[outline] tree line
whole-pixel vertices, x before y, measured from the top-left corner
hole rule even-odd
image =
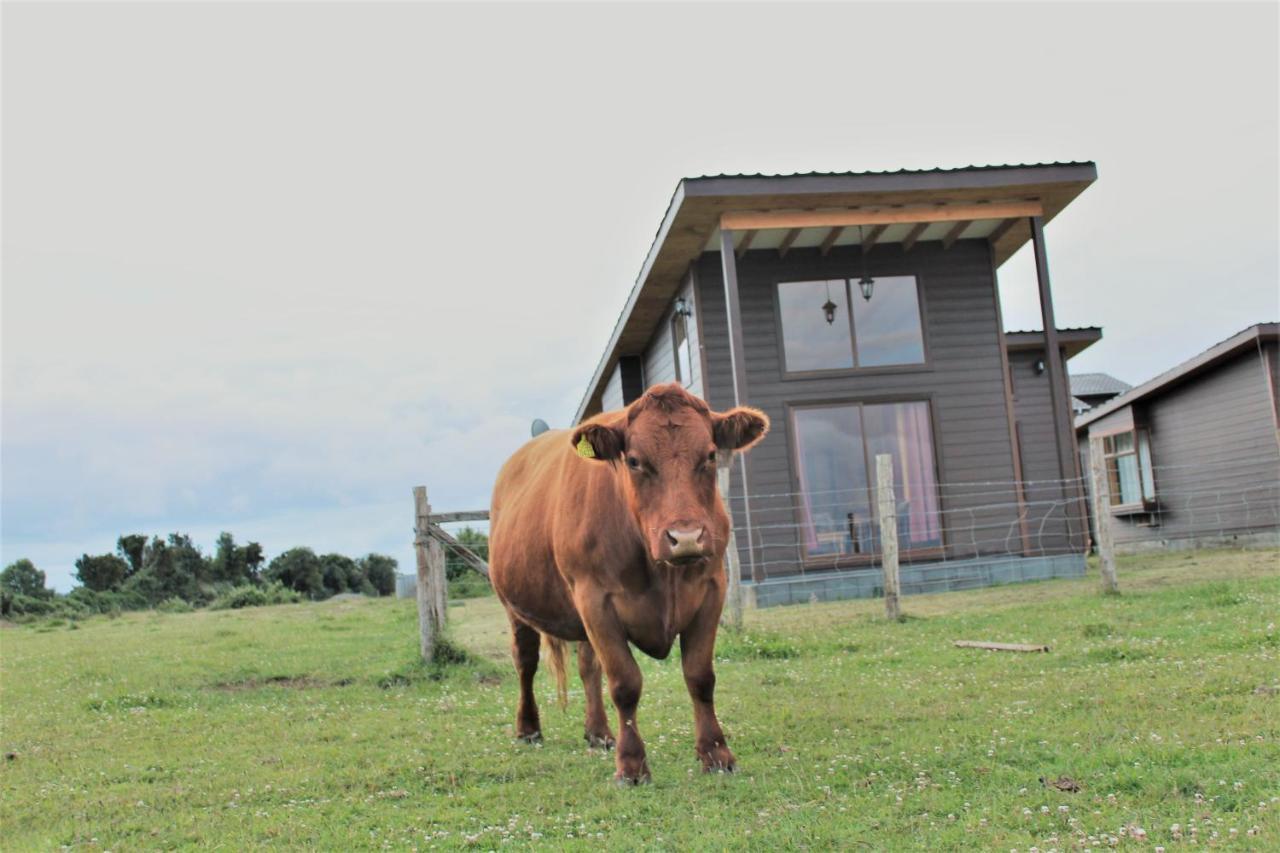
[[[343,592],[383,597],[394,594],[398,564],[394,558],[374,552],[357,559],[334,553],[318,555],[308,547],[291,548],[266,563],[262,546],[258,542],[237,543],[231,533],[222,532],[211,555],[205,555],[187,534],[171,533],[165,538],[131,534],[118,537],[115,553],[82,556],[74,562],[79,586],[62,596],[47,588],[47,576],[28,559],[19,559],[0,572],[0,613],[5,616],[44,614],[74,616],[117,611],[157,608],[235,607],[303,600],[320,600]]]

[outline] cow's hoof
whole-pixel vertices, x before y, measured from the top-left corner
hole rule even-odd
[[[617,786],[625,788],[651,784],[652,780],[647,769],[642,775],[636,776],[631,776],[623,775],[621,771],[615,774],[614,781]]]
[[[705,751],[699,750],[698,755],[702,763],[704,772],[731,773],[735,772],[737,768],[735,757],[726,745],[718,744]]]
[[[517,737],[518,740],[529,744],[541,744],[543,741],[543,737],[541,731],[535,731],[530,733],[519,734]]]
[[[602,734],[598,734],[590,732],[584,733],[584,738],[588,744],[589,748],[610,750],[616,746],[616,739],[607,731]]]

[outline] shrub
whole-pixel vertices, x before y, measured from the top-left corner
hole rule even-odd
[[[195,609],[189,603],[182,599],[175,596],[164,600],[157,605],[156,609],[162,612],[175,613],[186,613],[191,612]]]
[[[235,587],[214,599],[209,608],[217,610],[296,603],[302,600],[301,594],[284,586],[276,581],[262,587],[252,586],[243,586]]]

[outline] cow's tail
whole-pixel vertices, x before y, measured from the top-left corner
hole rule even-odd
[[[546,651],[547,662],[555,679],[558,705],[564,711],[568,705],[567,684],[567,678],[565,666],[565,655],[567,643],[544,633],[541,638]]]

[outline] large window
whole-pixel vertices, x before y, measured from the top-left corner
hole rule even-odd
[[[849,404],[795,408],[792,413],[794,441],[800,481],[803,549],[809,559],[852,557],[877,553],[880,548],[875,476],[875,457],[886,453],[892,458],[900,547],[907,552],[942,547],[942,538],[929,407],[924,401],[882,404]]]
[[[1145,428],[1104,437],[1103,442],[1111,505],[1117,509],[1145,508],[1154,503],[1155,493],[1149,439]]]
[[[858,281],[846,279],[778,283],[778,303],[781,319],[785,368],[788,373],[917,364],[925,361],[917,282],[914,276],[886,276],[873,279],[867,299]]]

